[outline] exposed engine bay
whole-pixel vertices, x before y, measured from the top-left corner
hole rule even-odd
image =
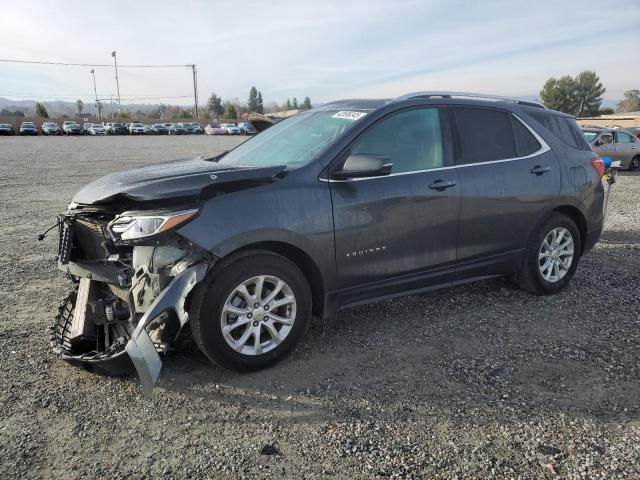
[[[152,241],[146,240],[144,246],[136,237],[162,231],[163,225],[170,227],[186,220],[198,211],[194,209],[167,212],[157,211],[117,214],[106,208],[74,206],[58,217],[59,234],[58,267],[68,274],[75,287],[61,304],[51,327],[51,341],[54,349],[67,361],[92,371],[115,375],[127,374],[136,368],[147,397],[158,377],[161,365],[159,354],[165,352],[187,320],[185,301],[190,291],[203,277],[215,258],[170,231]]]

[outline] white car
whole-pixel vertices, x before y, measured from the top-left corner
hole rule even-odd
[[[136,122],[129,124],[129,131],[130,135],[143,135],[147,134],[147,129],[145,125],[141,123],[137,122]]]
[[[241,129],[237,127],[235,123],[227,123],[225,124],[221,124],[220,127],[225,129],[228,135],[239,135],[243,134]]]
[[[97,124],[93,124],[88,128],[89,135],[93,135],[106,136],[107,132],[103,125]]]

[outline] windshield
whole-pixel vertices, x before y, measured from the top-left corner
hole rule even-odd
[[[238,146],[221,159],[218,163],[232,165],[255,166],[263,167],[270,166],[285,165],[289,168],[295,168],[310,162],[322,149],[342,135],[356,121],[367,113],[363,112],[345,112],[311,110],[288,118],[278,123],[256,136],[251,140]]]
[[[597,137],[598,133],[599,132],[586,131],[584,131],[582,132],[586,140],[590,143]]]

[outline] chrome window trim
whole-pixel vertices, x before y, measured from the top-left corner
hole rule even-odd
[[[379,179],[391,177],[395,176],[399,176],[454,169],[472,167],[482,165],[495,164],[523,160],[535,157],[543,154],[551,150],[549,146],[546,142],[536,131],[517,115],[511,112],[507,112],[513,116],[527,128],[541,145],[540,149],[528,155],[524,156],[497,160],[457,165],[405,172],[392,173],[387,175],[374,176],[348,179],[341,179],[319,178],[320,181],[331,183],[339,183]]]

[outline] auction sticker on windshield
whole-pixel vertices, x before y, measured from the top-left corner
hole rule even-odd
[[[340,111],[333,115],[332,114],[332,118],[337,118],[353,120],[357,120],[361,118],[366,115],[366,112],[350,111]]]

